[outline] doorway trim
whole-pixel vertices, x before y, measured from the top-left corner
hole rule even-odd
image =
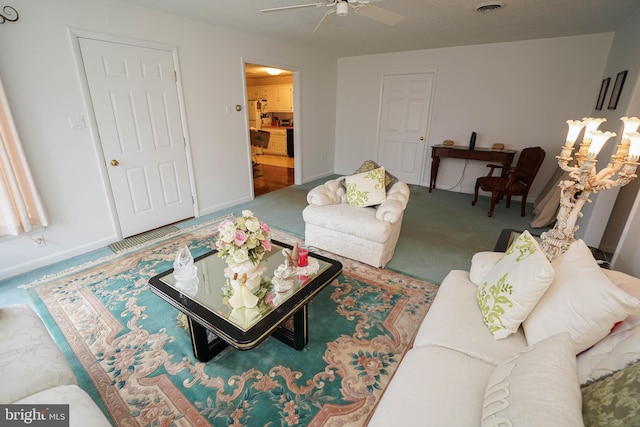
[[[177,92],[186,153],[187,164],[194,217],[199,217],[199,209],[197,196],[195,192],[195,182],[189,134],[185,112],[185,105],[177,46],[135,39],[104,33],[90,31],[69,27],[68,30],[73,52],[87,118],[87,123],[95,149],[96,155],[100,165],[99,172],[104,187],[113,227],[118,239],[122,239],[123,233],[117,212],[111,184],[108,176],[107,167],[102,148],[102,142],[99,135],[97,123],[89,90],[89,83],[83,66],[83,62],[79,39],[83,38],[166,51],[171,53],[175,67]]]
[[[301,72],[299,67],[277,63],[272,61],[243,56],[241,59],[241,72],[243,84],[243,101],[245,112],[248,107],[248,98],[245,68],[246,64],[255,64],[292,71],[293,77],[293,108],[296,119],[294,123],[302,123],[302,115],[300,91],[300,79]],[[301,126],[295,125],[294,130],[294,185],[302,185],[302,163]],[[249,125],[247,119],[245,119],[246,141],[250,142]],[[251,149],[249,144],[247,144],[247,157],[249,166],[251,171]],[[251,179],[251,193],[254,194],[253,181]]]

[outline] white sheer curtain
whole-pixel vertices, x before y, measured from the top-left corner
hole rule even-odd
[[[47,216],[33,181],[12,117],[2,82],[0,79],[0,215],[0,236],[12,235],[17,236],[27,233],[37,226],[48,226]]]

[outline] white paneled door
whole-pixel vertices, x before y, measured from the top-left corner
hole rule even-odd
[[[123,236],[126,237],[194,216],[194,208],[192,196],[173,56],[170,51],[90,39],[79,38],[81,53],[114,200]]]
[[[391,173],[407,183],[414,184],[421,184],[425,160],[426,139],[431,101],[433,78],[433,73],[416,73],[414,74],[402,74],[386,75],[383,80],[383,89],[378,146],[378,163],[384,166]]]

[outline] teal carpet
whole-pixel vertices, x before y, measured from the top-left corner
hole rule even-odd
[[[309,344],[300,352],[270,337],[255,349],[244,352],[229,348],[207,363],[199,363],[193,355],[183,316],[147,288],[149,278],[170,268],[176,253],[187,244],[195,257],[213,246],[215,227],[210,223],[197,225],[175,236],[99,260],[25,286],[30,298],[72,366],[82,388],[90,392],[117,425],[205,425],[224,426],[329,425],[364,426],[413,338],[437,291],[437,286],[406,276],[343,259],[344,272],[309,304]],[[273,238],[291,243],[299,239],[274,229]]]
[[[386,268],[394,271],[439,284],[451,269],[469,270],[473,254],[480,251],[492,250],[502,229],[506,228],[520,230],[529,229],[539,235],[544,229],[530,229],[532,206],[527,207],[528,216],[519,216],[519,201],[514,201],[510,210],[502,202],[496,206],[493,218],[488,218],[489,197],[480,197],[476,206],[471,206],[472,195],[436,189],[430,194],[427,187],[410,185],[411,197],[405,212],[401,234],[394,256]],[[202,223],[229,213],[240,213],[242,209],[250,209],[270,225],[299,237],[304,238],[304,226],[302,211],[306,205],[306,195],[310,189],[325,182],[329,177],[298,186],[292,186],[260,196],[251,201],[176,225],[179,229]],[[0,304],[29,303],[28,296],[17,286],[33,282],[41,277],[61,271],[73,266],[114,253],[107,247],[0,282]]]

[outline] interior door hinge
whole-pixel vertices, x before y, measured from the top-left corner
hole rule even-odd
[[[177,83],[178,80],[177,75],[177,71],[174,70],[174,78]]]

